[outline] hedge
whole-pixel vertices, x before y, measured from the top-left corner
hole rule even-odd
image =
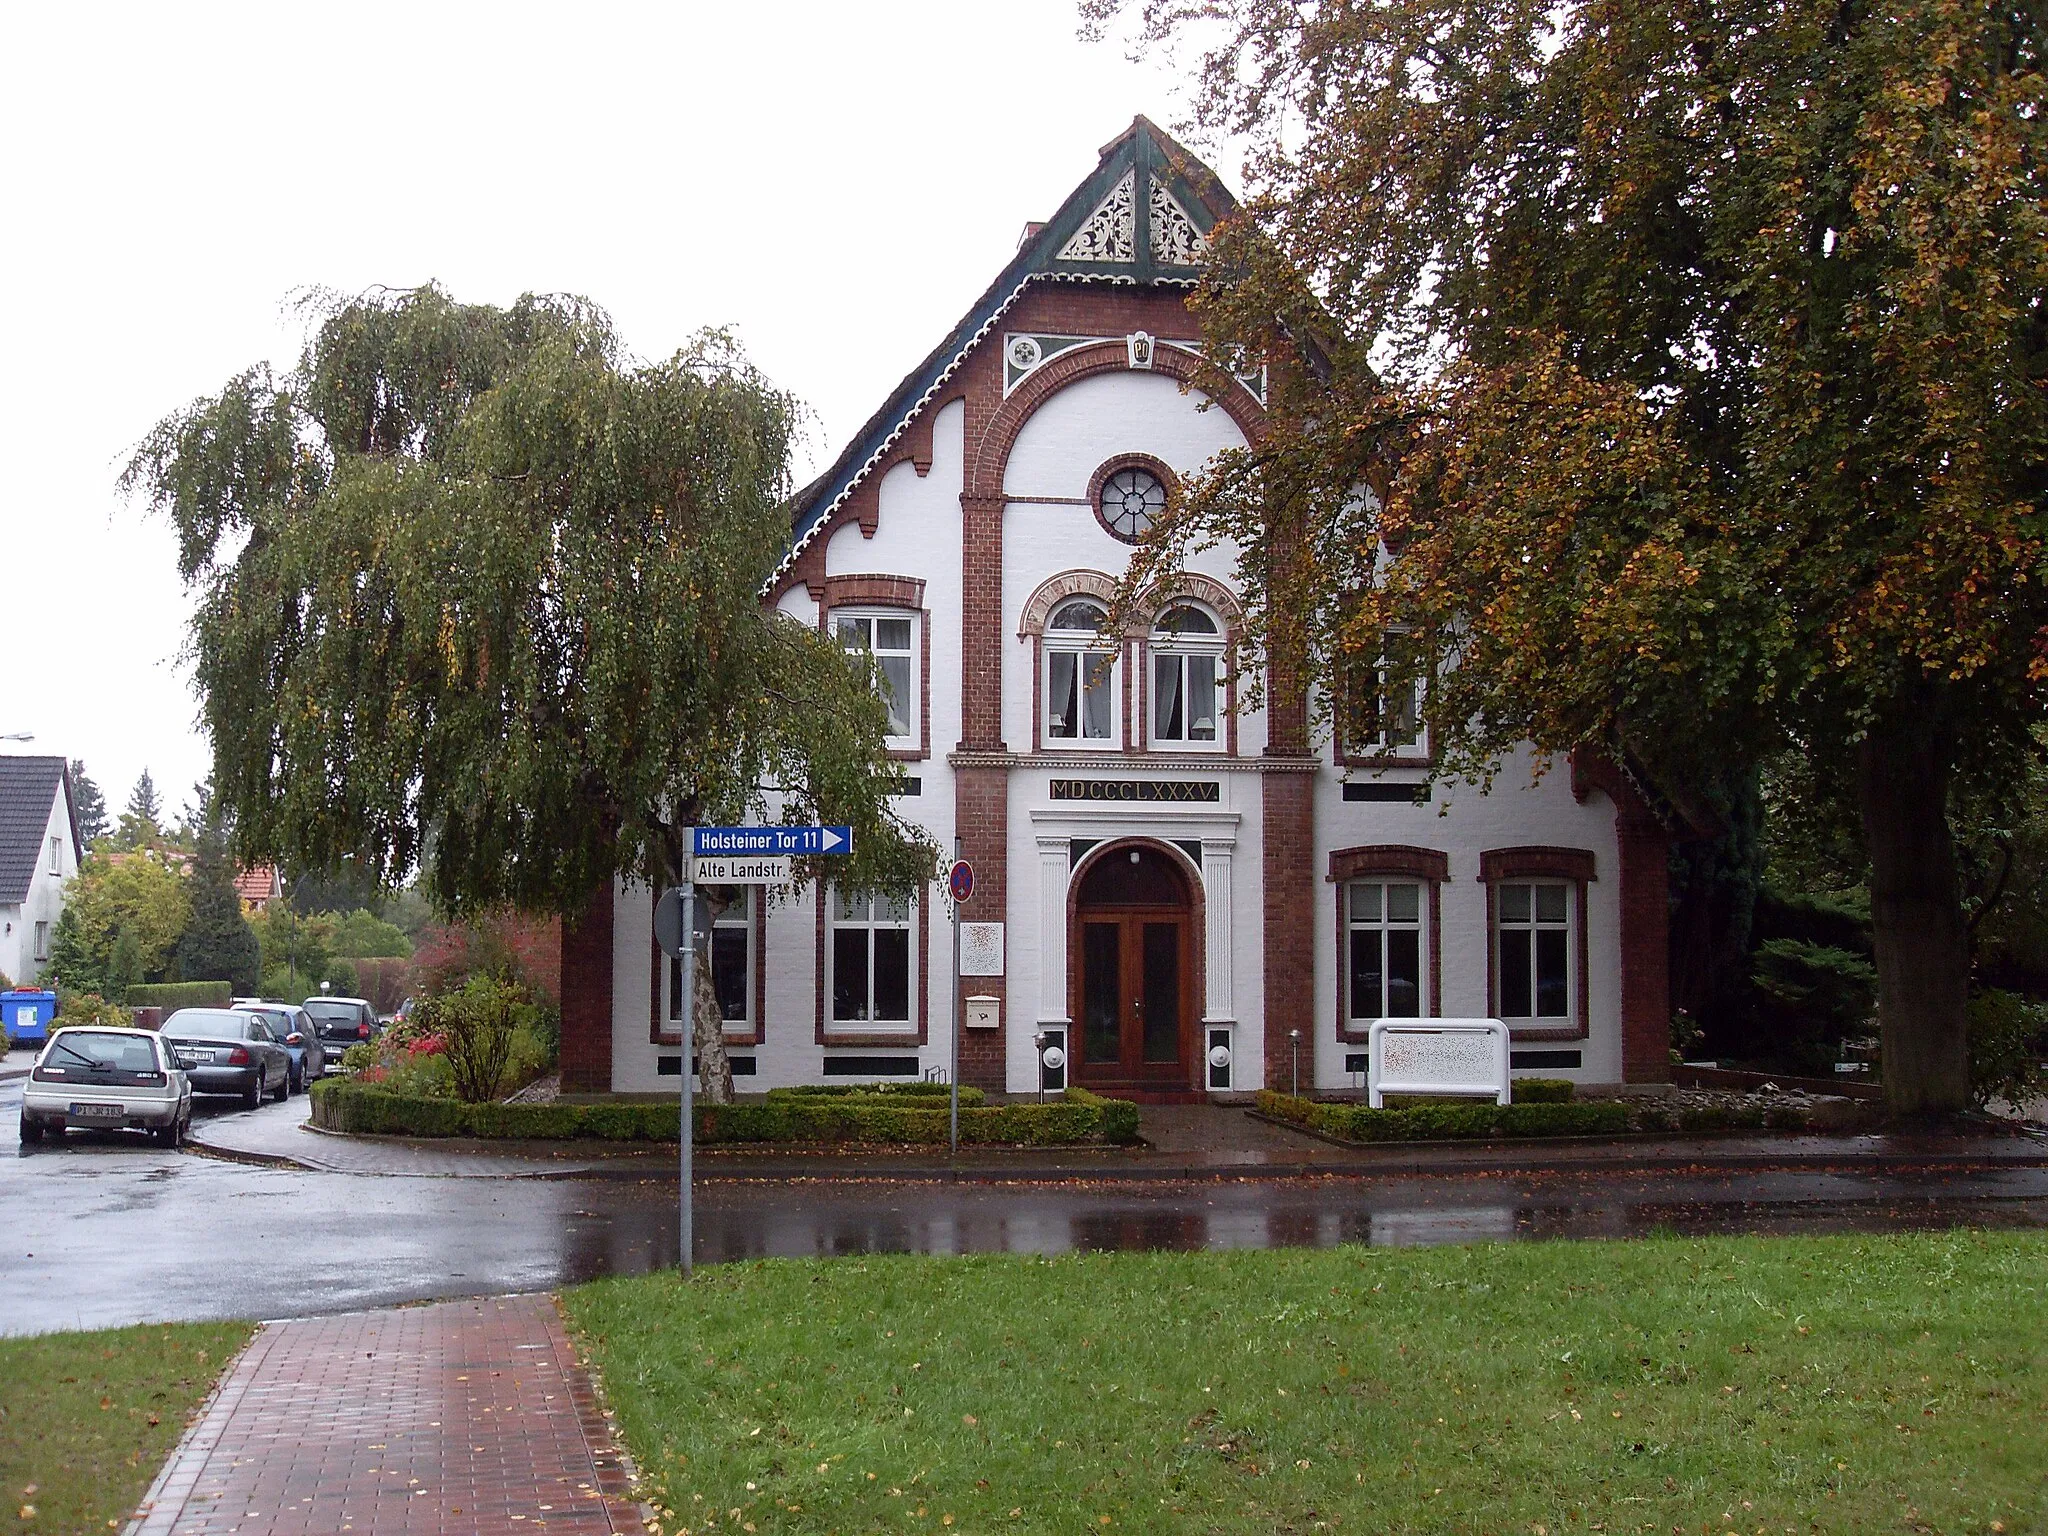
[[[1360,1105],[1323,1103],[1264,1090],[1256,1097],[1260,1112],[1340,1139],[1369,1143],[1424,1140],[1475,1139],[1493,1136],[1536,1137],[1617,1133],[1631,1130],[1629,1107],[1621,1102],[1526,1102],[1503,1106],[1483,1101],[1420,1104],[1401,1108],[1374,1109]]]
[[[949,1084],[920,1080],[853,1084],[796,1085],[768,1089],[766,1096],[770,1101],[787,1098],[838,1098],[852,1096],[886,1099],[948,1099]],[[959,1090],[961,1106],[980,1106],[986,1102],[986,1094],[979,1088],[963,1084]]]
[[[319,1128],[350,1133],[497,1139],[644,1141],[676,1141],[677,1108],[663,1104],[466,1104],[456,1100],[406,1095],[347,1079],[329,1078],[312,1086],[312,1121]],[[845,1142],[928,1145],[947,1144],[948,1109],[890,1102],[874,1094],[841,1095],[786,1095],[739,1104],[695,1107],[696,1138],[700,1144]],[[962,1143],[1047,1146],[1136,1139],[1137,1106],[1071,1089],[1062,1101],[962,1108],[959,1119]]]
[[[161,1007],[166,1016],[180,1008],[225,1008],[230,1005],[233,994],[233,984],[227,980],[132,985],[127,988],[123,1004],[131,1010],[140,1007]]]

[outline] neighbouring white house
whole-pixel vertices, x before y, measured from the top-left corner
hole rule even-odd
[[[1303,698],[1256,697],[1231,670],[1241,614],[1232,549],[1204,549],[1121,630],[1109,630],[1110,599],[1139,539],[1187,478],[1264,432],[1267,375],[1248,371],[1213,398],[1197,385],[1203,333],[1187,306],[1215,223],[1235,205],[1209,169],[1140,117],[1048,220],[1028,225],[1015,257],[792,507],[791,542],[766,596],[779,612],[871,657],[891,711],[900,811],[974,865],[972,964],[954,976],[944,908],[932,893],[907,902],[829,886],[741,905],[719,920],[711,957],[733,1063],[744,1088],[932,1074],[948,1067],[957,996],[962,1081],[1013,1095],[1073,1083],[1140,1099],[1189,1100],[1277,1085],[1336,1090],[1363,1084],[1371,1023],[1380,1017],[1493,1017],[1510,1026],[1513,1068],[1603,1088],[1669,1078],[1666,931],[1668,816],[1625,766],[1584,755],[1533,783],[1526,754],[1492,788],[1436,780],[1421,700],[1388,698],[1320,733]],[[677,971],[652,938],[653,891],[621,879],[563,930],[563,1081],[580,1091],[656,1091],[683,1071]]]
[[[80,844],[67,762],[59,756],[0,756],[0,971],[20,986],[35,986],[47,972],[56,925],[65,905],[65,886],[77,870]]]

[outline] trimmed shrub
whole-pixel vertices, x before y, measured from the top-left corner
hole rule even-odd
[[[1515,1103],[1563,1103],[1572,1101],[1576,1085],[1569,1080],[1538,1078],[1519,1078],[1512,1080],[1512,1098]]]
[[[909,1082],[884,1082],[850,1085],[797,1085],[769,1089],[765,1096],[771,1101],[786,1098],[834,1098],[857,1097],[901,1101],[905,1099],[935,1099],[942,1103],[948,1102],[948,1085],[918,1080]],[[986,1102],[986,1093],[978,1087],[963,1085],[959,1089],[961,1107],[980,1106]]]
[[[397,1093],[374,1084],[334,1077],[313,1084],[312,1119],[322,1129],[354,1133],[544,1140],[675,1141],[677,1108],[672,1104],[477,1104]],[[944,1146],[948,1139],[948,1109],[857,1094],[840,1095],[788,1095],[756,1102],[696,1107],[696,1139],[703,1144],[853,1142]],[[1136,1106],[1070,1090],[1066,1099],[1050,1103],[962,1108],[959,1137],[966,1144],[1052,1146],[1135,1137]]]
[[[1078,1103],[1094,1108],[1101,1117],[1101,1139],[1114,1144],[1132,1144],[1138,1141],[1139,1110],[1135,1102],[1106,1098],[1079,1087],[1070,1087],[1064,1091],[1068,1102]]]
[[[122,1002],[130,1009],[149,1006],[161,1007],[167,1015],[181,1008],[226,1008],[234,996],[232,984],[228,980],[130,985]]]
[[[1261,1112],[1341,1139],[1365,1143],[1430,1140],[1611,1134],[1631,1129],[1629,1107],[1619,1102],[1542,1102],[1499,1105],[1484,1101],[1421,1104],[1402,1108],[1375,1109],[1351,1104],[1328,1104],[1264,1090],[1257,1097]]]

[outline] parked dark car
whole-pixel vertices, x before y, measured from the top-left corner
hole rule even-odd
[[[265,1000],[239,1000],[233,1005],[236,1011],[247,1012],[264,1019],[276,1037],[286,1048],[292,1059],[292,1087],[294,1092],[303,1092],[311,1081],[326,1075],[326,1058],[312,1018],[299,1005]]]
[[[372,1040],[381,1030],[371,1003],[359,998],[321,996],[306,999],[303,1006],[314,1022],[327,1064],[337,1063],[349,1047]]]
[[[181,1009],[166,1020],[160,1033],[172,1046],[196,1093],[240,1096],[250,1109],[258,1106],[266,1092],[280,1102],[289,1097],[292,1085],[291,1056],[263,1018],[236,1009]]]

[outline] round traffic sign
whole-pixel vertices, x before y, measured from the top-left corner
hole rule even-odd
[[[952,864],[948,877],[948,888],[954,902],[964,904],[971,898],[974,887],[974,875],[970,864],[963,859]]]

